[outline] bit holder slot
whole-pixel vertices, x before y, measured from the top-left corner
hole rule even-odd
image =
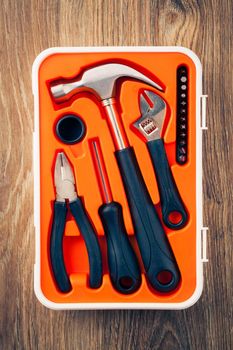
[[[189,83],[188,68],[184,65],[180,65],[177,70],[177,98],[176,121],[176,160],[178,164],[183,165],[187,163],[188,157],[188,126],[189,104],[188,102],[189,98]]]

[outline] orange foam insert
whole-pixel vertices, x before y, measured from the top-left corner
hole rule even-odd
[[[41,212],[40,216],[41,228],[41,288],[46,298],[56,303],[113,302],[132,302],[177,303],[187,300],[194,293],[196,286],[196,138],[195,126],[196,104],[196,69],[192,60],[184,54],[180,53],[136,52],[93,53],[59,53],[48,56],[41,64],[39,70],[40,152]],[[102,150],[109,178],[114,200],[122,204],[126,228],[139,257],[127,202],[114,154],[114,147],[107,124],[97,100],[90,94],[77,96],[70,105],[55,106],[48,89],[49,82],[60,77],[72,78],[88,67],[98,65],[108,61],[129,64],[136,68],[140,66],[144,74],[149,72],[160,79],[166,88],[164,93],[158,92],[166,101],[169,107],[167,113],[167,127],[164,134],[164,140],[167,153],[176,184],[190,216],[187,226],[177,231],[172,231],[164,226],[165,230],[178,263],[182,278],[181,284],[175,292],[163,295],[155,291],[147,284],[144,274],[142,284],[139,290],[131,295],[122,295],[115,291],[111,284],[108,271],[107,262],[106,244],[102,226],[98,213],[98,208],[102,203],[95,171],[88,143],[89,139],[98,137]],[[89,268],[87,254],[84,242],[73,219],[69,217],[65,228],[64,247],[64,255],[66,267],[70,277],[73,289],[70,293],[64,295],[57,290],[51,272],[49,256],[49,243],[53,211],[53,202],[55,198],[55,190],[53,180],[53,172],[56,152],[64,150],[72,165],[74,170],[78,194],[83,197],[86,208],[96,228],[99,238],[103,255],[104,271],[103,284],[98,290],[91,290],[88,286],[88,278]],[[118,106],[130,144],[134,147],[141,170],[153,201],[159,208],[159,196],[152,164],[145,143],[132,131],[130,126],[140,115],[138,99],[138,90],[149,87],[137,81],[125,81],[119,85]],[[177,66],[184,64],[188,67],[189,77],[188,150],[188,162],[183,166],[179,166],[175,161],[176,117],[176,74]],[[57,120],[66,113],[73,113],[81,116],[87,127],[87,133],[82,143],[70,146],[62,144],[57,138],[54,131]]]

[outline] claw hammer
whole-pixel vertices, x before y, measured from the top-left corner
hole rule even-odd
[[[107,121],[114,143],[116,149],[115,154],[127,198],[138,245],[143,262],[147,279],[152,287],[159,292],[170,292],[176,288],[180,280],[180,272],[171,248],[147,188],[137,161],[135,153],[129,142],[116,106],[116,100],[117,82],[120,78],[138,80],[163,92],[163,88],[148,77],[137,70],[125,64],[111,63],[107,63],[85,70],[81,76],[71,82],[69,81],[60,84],[52,81],[51,88],[51,92],[55,102],[59,102],[72,96],[84,91],[94,94],[100,102],[106,113]]]

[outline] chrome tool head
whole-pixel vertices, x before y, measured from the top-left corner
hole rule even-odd
[[[51,86],[51,92],[54,98],[58,99],[65,96],[74,90],[79,89],[83,91],[90,91],[96,95],[98,99],[103,100],[115,97],[116,91],[116,81],[120,78],[131,78],[145,83],[159,90],[163,91],[162,87],[146,76],[135,69],[123,64],[111,63],[100,65],[89,69],[84,72],[81,78],[74,82],[55,85]]]
[[[142,115],[137,121],[133,123],[133,127],[137,129],[146,139],[148,141],[149,141],[161,138],[161,135],[166,114],[166,104],[164,100],[158,95],[151,91],[145,90],[140,94],[140,110]]]
[[[77,198],[77,194],[75,188],[75,181],[72,169],[70,165],[68,160],[63,152],[59,152],[61,153],[58,153],[56,159],[54,175],[54,179],[56,190],[56,200],[60,202],[65,202],[65,199],[69,199],[69,201],[73,201]]]

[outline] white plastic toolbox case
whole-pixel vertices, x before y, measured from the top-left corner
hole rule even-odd
[[[42,304],[53,309],[181,309],[189,307],[197,301],[201,294],[203,286],[203,262],[207,261],[206,256],[206,234],[207,228],[203,227],[202,208],[202,130],[206,128],[205,113],[206,95],[202,95],[202,68],[199,59],[191,50],[181,47],[64,47],[47,49],[38,56],[33,64],[32,77],[35,110],[34,153],[34,209],[36,240],[36,255],[34,271],[34,284],[35,294]],[[119,172],[114,157],[114,147],[104,118],[100,111],[100,106],[86,95],[72,99],[69,103],[58,105],[54,103],[49,88],[51,81],[63,78],[72,80],[88,68],[108,63],[126,64],[140,70],[145,74],[150,73],[165,85],[165,91],[162,95],[168,106],[166,130],[163,137],[167,155],[173,176],[189,215],[188,224],[179,230],[172,230],[163,225],[181,273],[181,282],[175,291],[163,294],[154,290],[148,283],[135,239],[134,230]],[[49,249],[55,190],[53,176],[55,154],[60,151],[64,151],[73,167],[75,175],[78,194],[83,198],[87,210],[96,229],[103,258],[103,283],[98,289],[90,289],[88,283],[88,259],[81,233],[73,220],[69,218],[65,229],[63,245],[65,263],[73,289],[65,295],[57,289],[51,269]],[[126,229],[139,260],[142,273],[142,280],[140,288],[134,294],[122,295],[113,288],[108,268],[105,236],[97,210],[102,203],[90,153],[89,142],[96,137],[101,144],[109,176],[114,199],[116,198],[123,208]],[[121,114],[128,139],[133,146],[145,181],[152,199],[161,218],[160,200],[151,161],[144,143],[132,130],[131,124],[140,116],[138,104],[138,92],[146,85],[137,81],[126,81],[119,88],[119,97],[121,108]],[[183,165],[178,164],[176,158],[177,142],[177,68],[183,65],[188,69],[188,121],[187,162]],[[55,134],[55,126],[60,117],[67,113],[73,113],[82,117],[88,128],[82,143],[76,145],[63,144]]]

